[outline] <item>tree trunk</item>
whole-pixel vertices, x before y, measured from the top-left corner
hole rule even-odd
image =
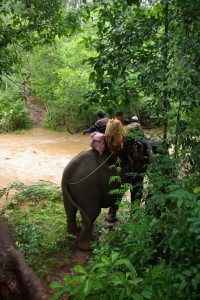
[[[166,1],[164,11],[164,38],[163,57],[163,67],[164,77],[163,75],[164,82],[163,101],[163,111],[164,121],[163,140],[165,148],[167,145],[167,141],[168,125],[168,111],[169,103],[168,105],[169,100],[168,95],[168,54],[169,50],[168,39],[168,27],[169,23],[168,16],[168,9],[169,11],[168,5],[168,1]]]

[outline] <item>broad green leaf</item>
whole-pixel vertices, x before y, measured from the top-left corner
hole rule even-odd
[[[58,291],[53,295],[55,296],[51,297],[51,300],[56,300],[60,299],[61,295],[62,296],[65,291],[65,289],[63,289]]]
[[[126,265],[126,266],[133,274],[137,275],[136,272],[135,268],[134,267],[128,259],[121,259],[117,260],[114,264],[114,266],[125,265]]]
[[[92,283],[90,279],[89,279],[85,282],[84,287],[84,294],[87,295],[89,294],[92,287]]]
[[[87,275],[87,272],[84,267],[80,265],[76,265],[74,268],[74,271],[80,273]]]
[[[111,259],[112,263],[114,263],[118,257],[119,255],[120,254],[116,252],[112,252],[111,255]]]
[[[63,288],[63,285],[59,282],[52,282],[52,284],[51,282],[49,286],[52,288]]]
[[[163,265],[161,264],[157,264],[159,265],[155,265],[151,270],[151,274],[153,279],[154,279],[159,276],[163,269]]]
[[[133,293],[132,296],[133,299],[136,300],[143,300],[143,296],[137,293]]]
[[[152,297],[152,294],[154,294],[150,291],[142,291],[141,294],[144,298],[149,299],[153,298]]]

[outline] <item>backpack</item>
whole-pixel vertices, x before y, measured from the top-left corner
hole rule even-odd
[[[98,151],[100,155],[104,152],[105,148],[105,135],[102,133],[98,132],[94,132],[90,134],[90,136],[92,139],[91,144],[91,146],[94,150]]]

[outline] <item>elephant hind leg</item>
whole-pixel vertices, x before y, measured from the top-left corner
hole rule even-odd
[[[82,220],[82,228],[78,241],[78,247],[83,250],[90,250],[91,248],[92,235],[93,229],[93,225],[95,221],[99,214],[100,214],[101,210],[100,209],[95,211],[97,212],[95,213],[93,212],[92,216],[85,213],[81,212]]]
[[[67,217],[67,232],[70,234],[77,234],[78,232],[76,221],[75,222]]]
[[[69,202],[65,201],[64,203],[66,214],[67,228],[67,232],[70,234],[76,234],[78,233],[77,226],[76,218],[77,208],[72,205]]]

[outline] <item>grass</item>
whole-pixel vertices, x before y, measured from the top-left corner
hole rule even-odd
[[[40,278],[44,278],[48,274],[54,274],[58,273],[60,269],[70,267],[74,245],[74,241],[67,235],[66,228],[66,215],[64,209],[61,191],[56,185],[49,182],[42,181],[28,186],[20,182],[14,182],[7,187],[2,189],[0,196],[5,196],[10,199],[6,205],[0,210],[0,217],[5,220],[13,233],[16,243],[16,247],[24,256],[27,263]],[[113,226],[103,222],[107,209],[103,209],[95,223],[94,230],[94,245],[102,240],[107,231],[113,230]],[[130,203],[124,202],[120,208],[118,215],[118,222],[114,224],[114,227],[123,222],[124,214],[120,214],[121,209],[127,211],[124,218],[129,218],[129,207]],[[79,212],[77,215],[78,226],[81,226],[81,218]]]
[[[44,182],[30,186],[26,186],[18,182],[14,182],[3,191],[8,195],[11,191],[15,190],[14,196],[12,196],[11,201],[1,209],[1,216],[7,223],[14,235],[14,238],[16,242],[16,247],[24,256],[28,264],[40,278],[50,273],[54,273],[56,269],[61,267],[69,263],[72,251],[72,241],[67,237],[66,228],[66,218],[60,190],[57,186]]]

